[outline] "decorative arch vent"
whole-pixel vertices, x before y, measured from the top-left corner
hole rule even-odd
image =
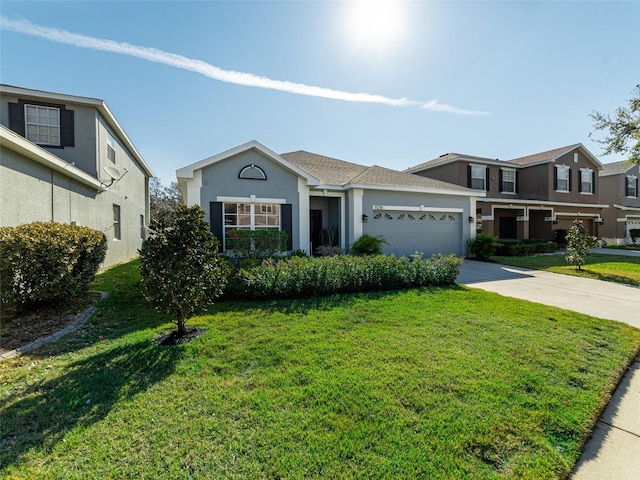
[[[265,172],[259,167],[253,164],[251,164],[242,168],[239,174],[239,179],[263,180],[267,179]]]

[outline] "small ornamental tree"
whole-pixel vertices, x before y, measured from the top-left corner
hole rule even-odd
[[[585,228],[580,220],[575,220],[567,233],[566,238],[567,249],[569,253],[565,257],[568,262],[576,266],[578,270],[581,270],[581,266],[585,264],[586,257],[596,245],[596,241]]]
[[[140,283],[142,294],[157,311],[167,316],[176,324],[178,336],[184,333],[186,321],[199,313],[205,306],[213,304],[215,298],[222,294],[229,271],[226,263],[218,256],[219,242],[209,230],[209,224],[203,219],[204,211],[200,206],[187,207],[179,204],[169,222],[161,217],[151,222],[152,234],[149,239],[143,242],[140,254],[142,279]]]

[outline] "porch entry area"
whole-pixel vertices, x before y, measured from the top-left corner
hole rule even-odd
[[[312,255],[317,254],[318,248],[322,246],[331,247],[337,247],[341,246],[341,236],[343,232],[340,231],[341,219],[340,210],[341,212],[340,203],[341,199],[338,197],[312,197],[310,199],[310,220],[309,224],[310,228],[310,251]]]

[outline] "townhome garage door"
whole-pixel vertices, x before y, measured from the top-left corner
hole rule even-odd
[[[410,255],[417,251],[424,253],[425,257],[438,253],[448,254],[454,253],[460,256],[464,255],[462,230],[463,226],[461,213],[393,211],[374,211],[374,218],[364,225],[364,232],[373,235],[383,235],[389,244],[384,247],[385,254]]]

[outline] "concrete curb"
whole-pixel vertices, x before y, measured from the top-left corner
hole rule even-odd
[[[91,316],[97,308],[97,305],[92,305],[83,312],[69,325],[63,329],[45,337],[11,351],[0,354],[0,361],[2,361],[22,354],[39,347],[47,343],[57,340],[67,334],[79,329]],[[101,298],[98,302],[103,300],[108,297],[108,292],[98,292],[101,294]]]

